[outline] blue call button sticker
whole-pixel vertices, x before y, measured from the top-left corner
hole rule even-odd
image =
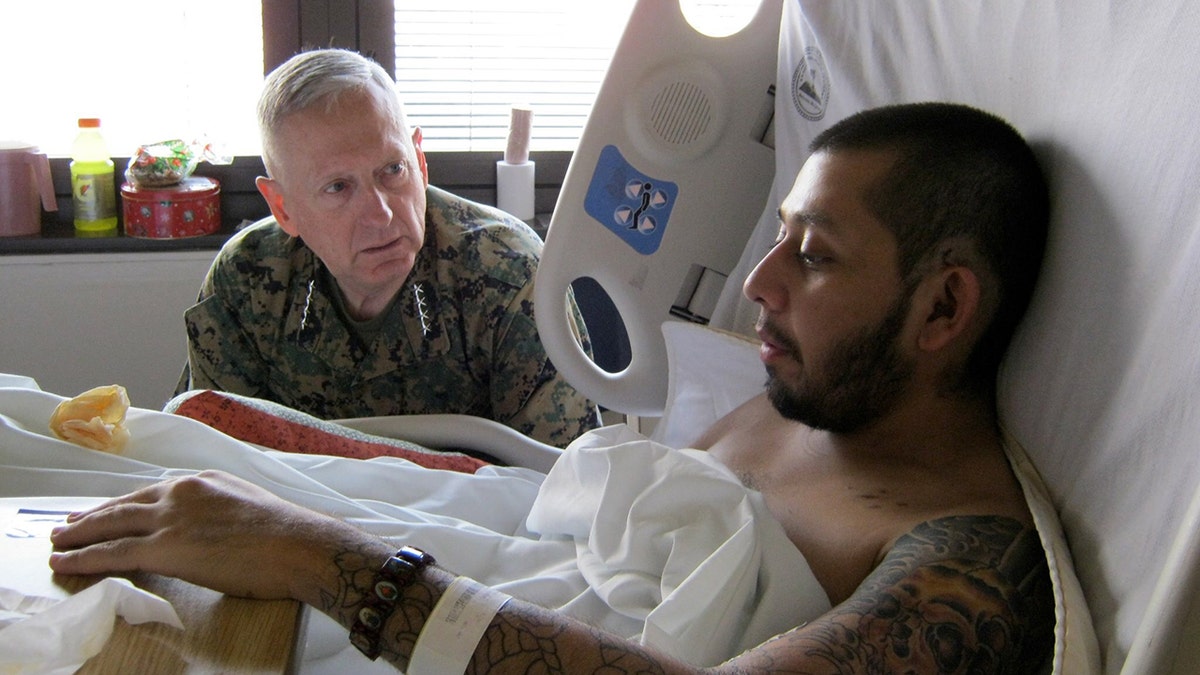
[[[652,255],[659,248],[673,207],[678,196],[677,183],[652,178],[634,168],[614,145],[607,145],[602,150],[584,201],[585,211],[642,255]]]

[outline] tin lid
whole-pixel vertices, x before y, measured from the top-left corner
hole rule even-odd
[[[215,194],[219,192],[219,183],[216,179],[200,176],[191,176],[176,185],[161,187],[143,188],[128,182],[121,183],[121,191],[123,195],[153,200],[195,196],[203,196],[207,194]]]

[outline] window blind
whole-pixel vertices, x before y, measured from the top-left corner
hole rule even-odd
[[[504,147],[512,104],[525,104],[534,108],[532,150],[573,150],[636,0],[508,0],[502,3],[491,0],[395,0],[396,76],[411,124],[422,126],[426,150],[497,151]],[[680,1],[683,14],[697,29],[711,35],[727,35],[745,26],[762,0],[654,0],[660,2]]]
[[[603,3],[554,0],[441,0],[435,4],[422,0],[396,0],[396,77],[410,123],[422,127],[426,150],[491,151],[504,149],[512,104],[526,104],[534,109],[531,150],[573,150],[632,7],[634,0],[607,0]]]

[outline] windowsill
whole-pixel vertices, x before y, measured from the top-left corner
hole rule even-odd
[[[45,223],[40,235],[0,237],[0,255],[104,253],[148,252],[206,250],[218,250],[235,231],[236,227],[226,224],[218,231],[210,235],[174,238],[146,238],[126,236],[120,226],[114,234],[106,236],[79,236],[70,223]],[[526,222],[544,240],[551,217],[550,213],[543,213]]]
[[[69,158],[51,158],[51,169],[59,211],[44,213],[41,234],[0,238],[0,257],[9,255],[217,250],[236,230],[240,223],[258,219],[270,213],[254,185],[255,177],[266,173],[259,157],[237,157],[231,164],[218,166],[202,163],[196,173],[217,179],[221,184],[222,227],[217,233],[199,237],[154,239],[125,236],[122,222],[114,235],[103,237],[76,236],[71,219]],[[468,199],[487,204],[495,204],[495,166],[502,153],[427,153],[431,183]],[[537,217],[529,223],[543,239],[571,157],[570,152],[539,152],[530,155],[537,163]],[[128,158],[116,157],[113,163],[119,167],[127,166]]]
[[[218,250],[234,231],[234,227],[226,226],[214,234],[192,237],[154,239],[126,236],[120,225],[114,234],[106,236],[77,236],[72,223],[51,223],[43,223],[42,234],[36,235],[0,237],[0,256],[10,255],[81,253],[145,252],[193,250]]]

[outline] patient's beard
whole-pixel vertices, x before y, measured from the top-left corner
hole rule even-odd
[[[907,384],[914,370],[913,364],[901,357],[897,348],[897,339],[909,310],[909,296],[905,293],[886,317],[873,327],[864,328],[858,335],[845,339],[836,345],[820,371],[827,375],[823,384],[810,376],[794,384],[785,382],[775,375],[774,369],[768,367],[767,393],[771,403],[782,416],[814,428],[839,433],[848,433],[858,430],[879,419],[893,408]],[[800,359],[798,346],[784,336],[774,336],[783,346]]]

